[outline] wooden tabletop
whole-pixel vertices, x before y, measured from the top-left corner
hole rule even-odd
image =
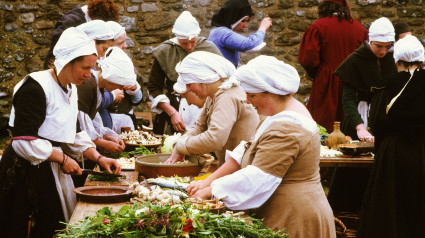
[[[78,223],[78,221],[83,220],[87,216],[93,216],[96,212],[104,207],[110,207],[114,211],[118,211],[122,206],[130,204],[129,202],[113,203],[92,203],[81,201],[79,200],[77,203],[73,213],[70,219],[69,223]],[[126,179],[119,182],[92,181],[88,180],[86,181],[85,186],[93,186],[110,185],[127,186],[132,183],[138,181],[138,173],[134,171],[124,171],[120,174],[126,175]]]
[[[334,157],[321,157],[320,162],[320,167],[370,167],[373,165],[374,161],[374,157],[372,156],[358,156],[356,157],[352,156],[348,156],[342,155],[344,156]]]
[[[374,160],[372,156],[362,156],[358,157],[348,156],[341,156],[339,157],[322,157],[320,160],[320,167],[368,167],[372,166]],[[100,209],[106,206],[110,207],[114,211],[118,211],[122,206],[131,204],[129,202],[115,203],[90,203],[82,201],[78,201],[71,218],[69,222],[72,223],[76,223],[81,220],[82,220],[87,216],[92,216]],[[138,173],[135,171],[123,171],[122,174],[126,175],[126,179],[119,182],[92,181],[88,180],[86,181],[85,186],[94,186],[109,185],[128,186],[128,185],[138,181]],[[205,166],[200,175],[207,173],[212,173],[218,168],[218,164],[214,163],[209,164],[211,165]]]

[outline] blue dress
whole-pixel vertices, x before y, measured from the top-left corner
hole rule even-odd
[[[265,35],[264,31],[258,31],[246,37],[242,35],[237,33],[226,27],[222,26],[223,27],[217,27],[211,30],[208,40],[213,42],[218,48],[221,52],[223,56],[231,62],[237,67],[240,59],[240,52],[244,52],[252,49],[260,44],[264,41]]]

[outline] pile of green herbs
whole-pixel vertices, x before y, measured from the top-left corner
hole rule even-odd
[[[136,203],[131,206],[125,205],[117,212],[113,212],[109,207],[105,207],[97,211],[96,215],[91,217],[87,217],[79,224],[67,224],[67,228],[60,233],[57,237],[166,237],[245,237],[249,238],[260,237],[290,237],[282,231],[274,231],[268,228],[258,219],[250,217],[243,219],[222,214],[209,213],[209,209],[199,210],[193,207],[189,203],[173,205],[152,205],[150,202],[143,204]]]
[[[125,179],[127,177],[124,175],[120,177],[115,177],[106,175],[108,174],[110,174],[105,170],[101,171],[105,174],[105,176],[102,175],[92,174],[88,176],[89,180],[94,181],[102,181],[115,182],[119,182],[121,177],[123,179]],[[112,172],[115,173],[115,171]]]
[[[139,147],[135,148],[135,150],[128,153],[131,155],[138,154],[144,155],[155,154],[153,147],[151,150],[148,149],[144,146],[140,145]]]
[[[155,154],[154,149],[149,150],[144,146],[140,145],[140,146],[135,148],[135,150],[128,152],[122,151],[124,152],[116,153],[108,153],[104,155],[107,156],[107,157],[116,159],[124,157],[126,158],[130,158],[133,155],[137,154],[144,155]]]

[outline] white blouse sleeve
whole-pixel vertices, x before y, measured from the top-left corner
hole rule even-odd
[[[33,165],[37,165],[44,161],[48,159],[51,154],[52,154],[53,148],[51,144],[48,140],[40,139],[36,139],[34,140],[13,140],[12,142],[12,146],[15,152],[21,157],[27,160]]]
[[[81,111],[79,111],[78,115],[78,119],[81,131],[86,131],[91,140],[94,140],[98,138],[102,138],[103,136],[97,132],[94,126],[93,122],[89,116],[89,115]]]
[[[93,120],[93,125],[97,133],[100,134],[100,138],[103,138],[104,135],[108,135],[112,136],[116,138],[118,138],[118,134],[116,132],[109,128],[104,126],[103,123],[102,119],[99,113],[96,113],[96,115],[94,119]]]
[[[96,148],[96,146],[92,141],[88,134],[87,135],[86,131],[81,131],[75,135],[74,143],[72,144],[63,144],[61,148],[62,148],[65,153],[78,161],[82,161],[84,157],[83,156],[83,152],[87,150],[89,148]]]
[[[269,199],[283,179],[270,174],[269,174],[254,166],[250,165],[245,168],[239,170],[232,174],[220,178],[212,182],[211,186],[213,195],[217,198],[222,200],[228,208],[235,210],[245,210],[259,207]]]
[[[158,107],[158,104],[162,102],[169,103],[170,105],[170,101],[169,99],[165,94],[161,94],[154,98],[151,96],[149,96],[149,97],[151,101],[151,111],[156,113],[160,114],[164,111]]]
[[[226,162],[228,158],[233,158],[240,166],[242,158],[244,153],[246,149],[245,146],[247,142],[243,140],[242,140],[238,146],[232,151],[226,150],[225,160]]]

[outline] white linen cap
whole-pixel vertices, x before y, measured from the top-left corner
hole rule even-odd
[[[102,20],[94,20],[87,22],[77,26],[77,28],[83,30],[88,36],[94,40],[110,40],[114,39],[114,34],[107,23]]]
[[[182,83],[182,81],[178,79],[176,83],[173,86],[174,91],[179,94],[183,94],[187,92],[186,85],[187,84]]]
[[[178,79],[182,84],[201,83],[206,84],[210,84],[215,82],[221,79],[228,78],[219,88],[227,89],[240,83],[232,78],[236,70],[234,65],[228,60],[222,56],[213,53],[202,51],[198,51],[191,53],[187,56],[179,63],[175,67],[176,71],[179,75]]]
[[[97,56],[97,52],[94,40],[88,37],[83,31],[78,29],[74,27],[70,27],[63,32],[60,37],[53,50],[53,54],[55,58],[54,64],[59,75],[64,66],[74,59],[81,56],[96,54]]]
[[[111,30],[112,30],[113,34],[113,39],[115,40],[122,35],[126,33],[125,28],[118,23],[114,21],[108,21],[106,22]]]
[[[250,93],[256,93],[267,92],[280,95],[284,95],[296,93],[299,87],[300,82],[300,78],[295,68],[292,66],[271,56],[261,55],[247,62],[249,63],[238,68],[235,74],[235,78],[239,80],[245,92]]]
[[[173,33],[175,34],[178,39],[186,39],[190,40],[198,36],[201,30],[199,26],[199,24],[195,17],[193,17],[189,11],[184,11],[176,20],[173,27],[172,32]]]
[[[369,30],[369,42],[375,41],[382,42],[394,42],[395,40],[395,30],[390,20],[384,17],[381,17],[373,22],[370,27]]]
[[[414,36],[410,35],[406,35],[406,36],[395,43],[394,48],[394,53],[393,55],[396,63],[400,60],[407,62],[415,62],[417,61],[424,62],[424,48],[420,41]]]
[[[99,65],[102,71],[101,75],[106,81],[120,85],[132,85],[136,84],[136,75],[134,70],[134,66],[131,60],[125,52],[119,47],[113,46],[114,47],[109,47],[105,54],[105,58],[100,61]]]

